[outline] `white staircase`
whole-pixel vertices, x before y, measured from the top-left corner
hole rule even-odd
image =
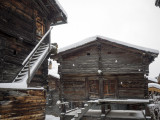
[[[83,116],[91,107],[91,103],[88,103],[84,105],[84,108],[81,108],[80,111],[76,112],[78,113],[76,114],[75,115],[71,120],[80,120]]]
[[[22,64],[23,66],[23,67],[16,77],[13,81],[13,83],[18,83],[24,81],[26,81],[26,83],[29,83],[33,77],[38,68],[39,68],[49,53],[51,49],[51,44],[49,39],[49,42],[47,44],[43,42],[44,40],[51,31],[52,29],[52,27],[51,27],[42,38],[32,51],[27,57]]]

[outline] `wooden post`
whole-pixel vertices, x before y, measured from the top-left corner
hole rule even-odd
[[[99,77],[99,92],[100,96],[99,94],[101,100],[102,99],[104,98],[104,90],[103,92],[104,86],[103,88],[104,84],[103,86],[104,82],[102,78],[103,77]]]
[[[62,103],[63,101],[63,85],[62,72],[62,64],[61,66],[62,62],[62,59],[63,61],[62,56],[60,56],[59,59],[60,64],[58,68],[58,72],[60,76],[60,83],[59,81],[60,89],[60,93],[59,98],[61,101]]]
[[[62,104],[62,113],[66,113],[66,109],[65,104]]]
[[[147,104],[145,104],[145,119],[146,117],[146,116],[150,116],[150,112],[148,106],[147,108]]]
[[[52,50],[51,49],[51,32],[50,30],[49,37],[49,47],[48,51]]]
[[[26,83],[30,83],[30,78],[31,80],[30,75],[30,62],[31,58],[29,58],[28,67],[28,82]]]
[[[116,94],[115,97],[116,99],[119,98],[119,91],[118,87],[119,81],[118,76],[116,76],[116,87],[115,85],[116,89],[115,87]]]
[[[102,47],[100,43],[97,43],[98,57],[98,69],[102,72],[98,73],[99,79],[99,95],[100,99],[103,99],[104,97],[104,81],[102,77],[103,75],[102,66],[103,68],[102,63],[101,50],[102,48],[100,47]],[[105,103],[101,103],[101,119],[104,120],[105,118]]]
[[[105,103],[102,103],[101,106],[101,114],[105,114]]]
[[[86,95],[86,100],[90,99],[89,98],[89,93],[88,88],[89,90],[88,81],[88,77],[86,77],[85,80],[85,85],[86,89],[85,87]]]

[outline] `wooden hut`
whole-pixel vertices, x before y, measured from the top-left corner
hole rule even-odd
[[[158,56],[158,51],[156,50],[146,48],[133,45],[115,40],[105,37],[99,36],[95,36],[66,47],[59,49],[58,54],[52,58],[57,59],[60,64],[59,70],[61,85],[61,96],[62,100],[70,102],[72,106],[80,106],[84,102],[90,100],[96,100],[100,103],[105,104],[105,103],[110,104],[115,103],[110,107],[113,109],[124,109],[126,110],[131,109],[138,110],[145,109],[143,104],[148,97],[148,84],[147,80],[144,76],[148,75],[149,69],[149,64],[154,61],[154,58]],[[105,112],[105,106],[102,105],[101,109],[104,114]],[[131,101],[127,101],[128,99],[132,99]],[[134,100],[138,98],[140,100]],[[135,102],[140,101],[142,102]],[[124,105],[117,105],[122,104]]]
[[[9,119],[22,120],[29,120],[36,119],[41,120],[45,119],[45,115],[46,93],[42,87],[46,88],[47,84],[48,72],[48,55],[50,54],[51,48],[56,48],[50,44],[50,34],[52,27],[49,26],[53,26],[66,23],[67,21],[67,17],[65,12],[57,0],[10,0],[0,0],[0,119],[4,120]],[[33,87],[35,88],[28,88]]]

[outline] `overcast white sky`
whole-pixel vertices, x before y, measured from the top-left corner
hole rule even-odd
[[[68,14],[68,23],[63,25],[55,26],[52,32],[52,42],[57,42],[60,48],[90,37],[97,35],[100,35],[118,40],[137,45],[150,48],[156,49],[160,51],[160,8],[155,6],[155,0],[59,0],[62,6]],[[150,77],[157,77],[160,72],[160,56],[150,65]]]

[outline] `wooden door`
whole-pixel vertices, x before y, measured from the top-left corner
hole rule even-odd
[[[104,83],[104,98],[115,98],[116,96],[116,90],[117,84],[116,80],[105,80]]]
[[[97,80],[89,80],[88,83],[88,88],[89,86],[88,91],[89,99],[98,99],[99,97],[99,81]]]

